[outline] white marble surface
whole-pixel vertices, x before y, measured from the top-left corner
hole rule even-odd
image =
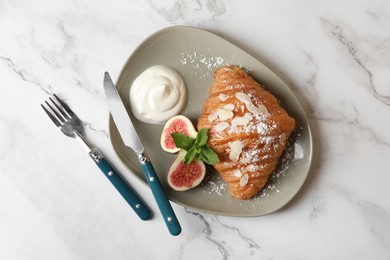
[[[292,1],[203,1],[156,1],[100,1],[0,0],[0,212],[0,259],[390,259],[390,1],[312,1],[308,0]],[[149,222],[141,222],[93,164],[77,143],[61,135],[48,120],[39,105],[50,93],[56,93],[65,99],[83,121],[87,136],[121,172],[128,172],[113,151],[108,136],[108,112],[101,85],[103,72],[107,70],[116,78],[127,59],[139,43],[156,30],[173,25],[190,25],[209,30],[232,41],[264,62],[287,80],[306,108],[314,134],[315,157],[311,174],[297,197],[283,209],[271,215],[253,218],[234,218],[204,214],[173,205],[184,230],[180,236],[171,238],[158,214]],[[158,212],[150,192],[128,173],[126,177],[154,211]]]

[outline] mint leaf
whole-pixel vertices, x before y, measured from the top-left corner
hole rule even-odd
[[[184,160],[184,164],[190,164],[199,153],[199,151],[194,147],[192,147],[186,154]]]
[[[189,151],[193,146],[196,140],[186,135],[176,132],[174,133],[172,133],[171,136],[172,137],[176,147],[177,147],[186,151]]]
[[[204,161],[207,160],[201,152],[199,153],[195,156],[195,159]]]
[[[218,155],[206,144],[207,145],[202,146],[201,150],[202,158],[203,161],[208,164],[213,165],[219,161]]]
[[[207,145],[208,136],[207,131],[208,133],[208,128],[202,128],[198,133],[195,139],[183,134],[177,132],[170,134],[176,146],[177,147],[186,151],[187,151],[184,160],[184,164],[190,164],[194,159],[201,160],[208,164],[213,165],[219,161],[218,155]]]
[[[208,139],[208,137],[207,133],[208,129],[206,128],[202,128],[198,133],[196,138],[195,145],[196,146],[200,147],[206,144]]]

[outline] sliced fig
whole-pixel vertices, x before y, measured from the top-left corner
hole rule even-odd
[[[169,169],[167,177],[168,183],[174,190],[179,191],[185,191],[189,189],[193,188],[197,186],[201,183],[205,176],[206,170],[205,164],[202,161],[194,159],[190,164],[184,164],[184,158],[187,152],[183,150],[181,150],[171,165]]]
[[[175,153],[179,152],[180,149],[176,147],[173,140],[171,136],[172,133],[176,132],[181,133],[190,137],[195,138],[196,138],[197,132],[194,127],[191,121],[186,117],[182,115],[178,115],[169,119],[164,126],[161,137],[160,142],[162,149],[167,152],[171,153]]]

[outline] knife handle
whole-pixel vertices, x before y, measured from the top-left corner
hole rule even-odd
[[[140,162],[142,170],[145,176],[162,215],[168,229],[171,235],[176,236],[181,233],[181,227],[174,212],[170,203],[164,191],[153,167],[150,161],[144,157],[141,157]]]
[[[91,156],[94,160],[99,168],[110,181],[117,190],[141,219],[144,220],[148,220],[152,214],[149,210],[141,200],[129,186],[125,182],[120,176],[100,154],[100,158],[95,158]]]

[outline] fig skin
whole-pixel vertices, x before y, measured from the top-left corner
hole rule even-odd
[[[184,191],[188,190],[197,186],[201,183],[205,176],[206,172],[206,168],[204,162],[199,160],[194,160],[189,164],[184,164],[184,158],[187,152],[182,149],[178,154],[173,162],[169,168],[167,176],[167,180],[170,187],[177,191]],[[193,171],[197,171],[196,173]]]
[[[176,147],[171,136],[172,133],[176,132],[184,134],[192,138],[196,138],[197,134],[197,132],[194,126],[190,120],[186,117],[182,115],[178,115],[169,119],[164,126],[162,132],[160,140],[160,144],[163,150],[169,153],[176,153],[180,151],[180,150],[181,149]]]

